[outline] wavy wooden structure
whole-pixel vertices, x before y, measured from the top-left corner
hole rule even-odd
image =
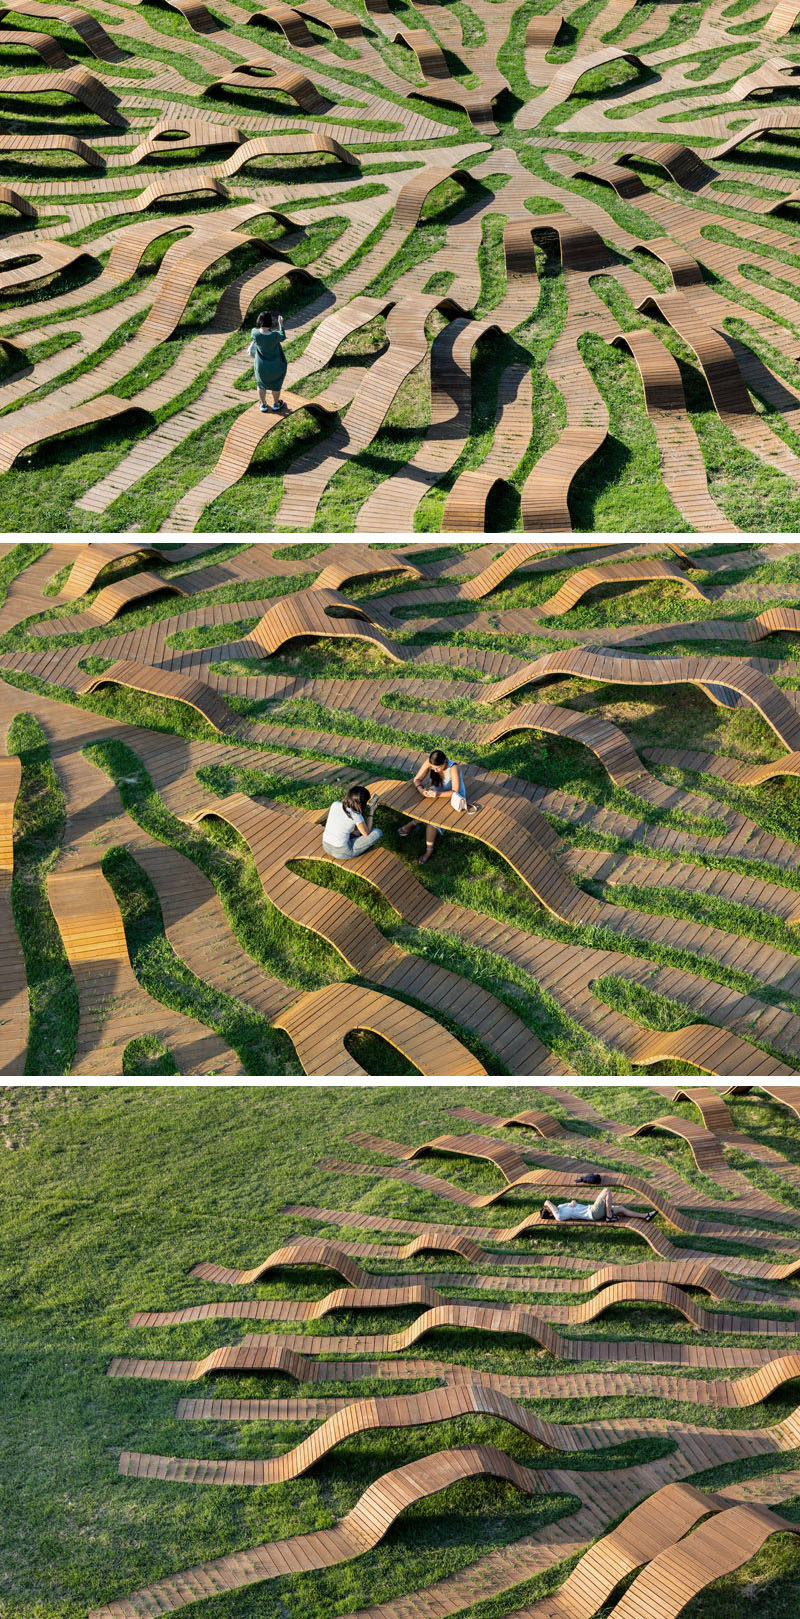
[[[251,161],[259,157],[276,157],[314,153],[330,156],[340,162],[353,167],[359,167],[359,159],[338,141],[323,133],[299,131],[295,134],[258,136],[247,141],[227,160],[220,167],[218,172],[224,179],[239,173]]]
[[[119,685],[189,705],[216,730],[235,734],[242,725],[242,720],[207,683],[165,668],[154,667],[120,659],[103,672],[81,678],[75,689],[82,695],[96,690],[104,685]]]
[[[785,1106],[800,1120],[800,1088],[786,1085],[771,1086],[760,1083],[756,1089],[765,1092],[774,1101]],[[746,1095],[753,1091],[756,1087],[744,1084],[736,1084],[723,1088],[722,1095]]]
[[[112,38],[92,14],[78,7],[44,4],[39,4],[37,0],[14,0],[10,4],[0,7],[0,18],[10,14],[23,16],[40,21],[57,21],[67,28],[71,28],[93,54],[101,60],[116,62],[122,59],[124,54],[115,44]]]
[[[131,1327],[155,1327],[214,1319],[236,1319],[298,1323],[319,1320],[338,1311],[393,1309],[420,1306],[427,1312],[448,1309],[453,1302],[425,1282],[418,1281],[393,1285],[338,1288],[317,1301],[277,1300],[234,1300],[187,1306],[176,1311],[136,1312],[130,1319]],[[669,1282],[626,1278],[610,1283],[594,1297],[574,1306],[536,1305],[535,1326],[525,1325],[525,1334],[534,1336],[542,1322],[553,1321],[579,1327],[600,1318],[607,1310],[628,1303],[657,1304],[675,1311],[700,1332],[766,1334],[771,1337],[796,1336],[797,1320],[709,1312],[693,1302],[681,1288]],[[500,1310],[497,1325],[500,1331],[506,1316]],[[460,1316],[453,1324],[462,1325],[465,1318]],[[481,1309],[478,1303],[463,1307]],[[508,1317],[518,1320],[513,1310]]]
[[[312,822],[299,820],[274,806],[261,805],[237,794],[213,804],[206,804],[191,818],[198,820],[215,813],[232,825],[249,844],[265,894],[282,913],[326,939],[358,973],[389,994],[400,993],[450,1017],[491,1045],[511,1071],[533,1065],[551,1067],[549,1055],[521,1021],[493,995],[449,970],[432,965],[388,942],[362,910],[340,893],[324,889],[289,869],[289,862],[296,859],[333,860],[321,849],[319,828]],[[390,851],[375,849],[359,861],[359,873],[383,891],[393,906],[420,923],[431,915],[430,897],[406,875]]]
[[[719,1513],[682,1540],[660,1552],[635,1580],[611,1612],[613,1619],[670,1619],[680,1614],[693,1597],[715,1580],[747,1563],[774,1533],[800,1534],[799,1526],[762,1506],[736,1505]]]
[[[11,134],[3,132],[0,136],[0,153],[17,151],[48,152],[55,150],[69,152],[78,157],[90,167],[103,169],[106,161],[95,148],[75,136],[58,134],[39,135],[33,134]]]
[[[140,986],[130,966],[122,917],[112,891],[99,866],[52,872],[47,881],[47,893],[77,987],[80,1012],[74,1073],[94,1076],[121,1071],[124,1047],[144,1034],[153,1034],[170,1049],[181,1073],[241,1072],[238,1061],[223,1041],[187,1015],[171,1011],[152,999]]]
[[[329,104],[306,75],[291,67],[276,73],[270,63],[258,56],[238,64],[231,71],[203,88],[202,94],[218,97],[220,90],[231,89],[249,90],[266,89],[271,93],[279,92],[288,96],[303,110],[310,113],[325,110]]]
[[[258,1265],[248,1270],[239,1270],[203,1262],[194,1266],[189,1275],[225,1286],[246,1286],[263,1279],[273,1271],[284,1268],[318,1268],[332,1270],[354,1288],[368,1288],[379,1280],[385,1288],[400,1285],[400,1279],[376,1274],[363,1269],[352,1256],[352,1245],[321,1238],[308,1237],[298,1239],[280,1248]],[[702,1257],[659,1264],[654,1262],[623,1266],[605,1265],[580,1278],[570,1279],[570,1292],[590,1292],[624,1281],[647,1283],[669,1283],[677,1288],[707,1291],[712,1298],[735,1300],[741,1296],[738,1287],[715,1266]],[[430,1232],[392,1250],[392,1258],[405,1259],[425,1251],[425,1242],[432,1241],[437,1252],[442,1246],[443,1236],[433,1228]],[[469,1250],[461,1255],[477,1263],[482,1257],[479,1247],[465,1237]],[[544,1278],[536,1278],[537,1291],[542,1291]],[[526,1285],[526,1279],[520,1278],[520,1285]]]
[[[165,1597],[172,1612],[211,1593],[236,1590],[288,1573],[330,1567],[360,1555],[379,1543],[405,1508],[466,1478],[485,1477],[500,1479],[529,1494],[541,1489],[535,1473],[519,1466],[512,1458],[488,1445],[444,1451],[389,1472],[369,1486],[354,1507],[334,1528],[295,1536],[215,1560],[170,1579],[155,1582],[126,1598],[92,1611],[88,1619],[125,1619],[131,1606],[162,1612]]]
[[[724,686],[745,698],[758,712],[787,748],[794,751],[800,750],[800,716],[777,686],[753,665],[745,660],[694,657],[630,658],[602,649],[587,648],[543,655],[492,686],[479,701],[498,701],[524,686],[552,677],[567,674],[586,679],[630,685],[695,684],[705,691]]]
[[[352,1031],[368,1031],[379,1035],[402,1053],[424,1075],[461,1077],[485,1075],[486,1070],[463,1045],[432,1019],[417,1009],[371,990],[349,983],[338,983],[310,992],[276,1018],[275,1026],[282,1029],[291,1039],[306,1074],[359,1077],[368,1073],[346,1050],[345,1036]]]
[[[67,72],[51,74],[27,74],[0,79],[0,96],[19,97],[56,92],[71,97],[108,124],[120,128],[127,128],[127,121],[118,110],[118,98],[111,93],[96,76],[85,70],[72,66]]]
[[[436,800],[421,799],[412,785],[384,779],[371,783],[371,791],[377,793],[382,806],[444,831],[460,833],[477,840],[501,855],[546,908],[563,920],[579,923],[594,921],[598,915],[598,903],[575,887],[554,861],[551,851],[552,845],[545,826],[536,825],[534,835],[514,819],[503,806],[502,800],[481,805],[479,814],[474,816],[461,814],[453,809],[449,795]]]

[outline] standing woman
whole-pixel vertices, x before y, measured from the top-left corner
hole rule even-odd
[[[284,323],[282,315],[277,316],[277,327],[273,325],[273,315],[268,312],[261,312],[257,318],[256,326],[252,329],[249,353],[253,357],[255,378],[262,413],[271,410],[277,412],[284,408],[280,397],[287,370],[287,362],[283,352],[285,337]],[[272,391],[274,405],[268,406],[266,400],[266,389]]]

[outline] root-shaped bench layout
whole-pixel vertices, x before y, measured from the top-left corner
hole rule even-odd
[[[72,67],[66,72],[46,74],[30,74],[0,79],[0,96],[18,97],[39,94],[59,93],[70,97],[110,125],[122,128],[127,127],[127,121],[118,110],[118,98],[110,92],[96,76],[83,69]]]
[[[92,54],[103,61],[114,62],[121,60],[124,54],[115,44],[112,38],[92,14],[78,7],[46,4],[39,4],[37,0],[12,0],[14,2],[0,8],[0,16],[19,15],[33,19],[39,22],[56,20],[64,26],[72,29]]]
[[[409,1506],[464,1479],[481,1477],[498,1478],[529,1494],[542,1489],[536,1475],[490,1445],[444,1451],[389,1472],[369,1486],[351,1511],[332,1529],[314,1531],[212,1561],[146,1587],[127,1598],[92,1611],[88,1619],[124,1619],[131,1605],[141,1604],[153,1611],[162,1610],[165,1598],[171,1612],[216,1592],[237,1590],[284,1574],[330,1567],[361,1554],[380,1542],[400,1514]]]

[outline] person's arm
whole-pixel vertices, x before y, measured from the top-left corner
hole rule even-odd
[[[278,315],[278,329],[275,335],[277,336],[278,341],[282,344],[285,340],[286,332],[285,334],[284,320],[282,315]]]
[[[413,779],[412,784],[420,796],[429,799],[437,797],[436,790],[428,786],[423,786],[424,779],[428,772],[429,766],[427,761],[423,761],[423,763],[418,770]]]

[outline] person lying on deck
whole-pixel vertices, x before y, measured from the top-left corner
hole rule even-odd
[[[362,854],[375,845],[382,837],[381,829],[373,828],[373,818],[377,798],[370,798],[364,786],[356,785],[350,787],[344,799],[333,803],[329,809],[322,837],[323,850],[332,857],[339,859],[349,859]]]
[[[579,1221],[597,1222],[612,1221],[617,1218],[650,1221],[655,1218],[655,1209],[642,1212],[619,1203],[614,1204],[612,1200],[611,1187],[604,1187],[593,1203],[589,1204],[579,1202],[573,1199],[558,1206],[548,1199],[543,1206],[542,1219],[552,1219],[560,1223]]]
[[[456,800],[461,801],[459,807],[469,811],[463,780],[462,766],[449,758],[443,751],[437,749],[432,751],[415,774],[412,784],[422,798],[433,799],[447,793],[456,808]],[[419,864],[425,864],[431,858],[437,835],[437,828],[426,824],[426,846],[424,854],[419,858]],[[406,838],[419,823],[411,819],[399,829],[399,836]]]

